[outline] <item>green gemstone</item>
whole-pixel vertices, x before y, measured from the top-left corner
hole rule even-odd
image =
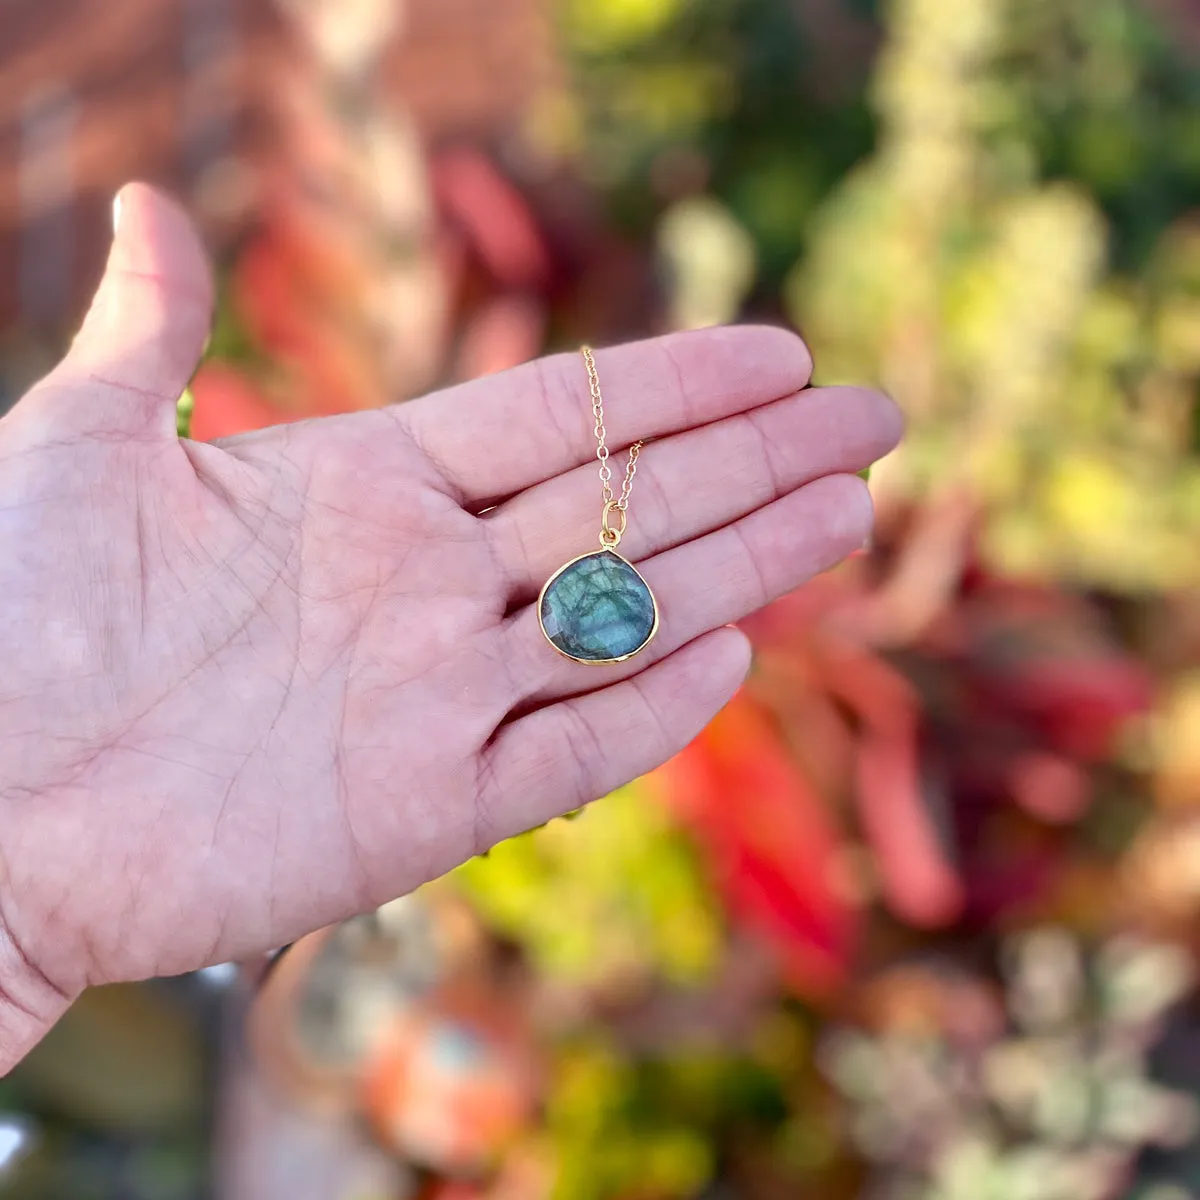
[[[648,586],[634,567],[613,552],[602,550],[579,559],[562,568],[546,585],[540,601],[541,624],[547,637],[562,653],[583,661],[600,662],[626,657],[641,649],[649,640],[655,629],[657,618],[656,604]]]

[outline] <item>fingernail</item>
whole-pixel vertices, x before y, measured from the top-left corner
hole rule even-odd
[[[112,224],[114,236],[118,232],[122,205],[122,198],[119,192],[113,199],[112,208]]]

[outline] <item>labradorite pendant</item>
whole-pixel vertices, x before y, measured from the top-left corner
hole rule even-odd
[[[568,658],[587,664],[610,664],[624,661],[641,651],[657,633],[658,605],[647,583],[631,563],[607,547],[572,560],[559,569],[544,585],[538,603],[538,615],[543,633],[553,647]]]

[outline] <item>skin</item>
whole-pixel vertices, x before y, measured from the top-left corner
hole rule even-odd
[[[109,264],[92,308],[66,359],[0,422],[0,1038],[0,1070],[11,1068],[87,985],[170,974],[253,955],[406,892],[498,841],[606,793],[678,752],[732,696],[749,669],[749,644],[730,624],[853,552],[869,535],[873,511],[865,487],[853,474],[895,446],[902,421],[886,397],[861,389],[806,389],[811,363],[803,342],[784,330],[748,327],[679,334],[598,352],[612,452],[646,437],[622,553],[638,564],[660,601],[662,629],[648,650],[620,667],[574,665],[544,643],[531,603],[548,574],[594,544],[601,511],[585,373],[577,354],[553,357],[392,408],[289,425],[206,445],[176,438],[173,406],[198,362],[209,326],[213,288],[204,254],[185,215],[150,188],[125,188]]]

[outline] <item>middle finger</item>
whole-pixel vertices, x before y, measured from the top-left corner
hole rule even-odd
[[[738,415],[648,444],[640,459],[621,554],[633,560],[643,559],[734,521],[822,476],[860,471],[895,447],[903,423],[895,403],[877,392],[853,387],[813,388]],[[570,558],[590,550],[599,532],[602,500],[594,461],[529,489],[483,516],[508,582],[510,606],[522,604],[535,596],[547,577]],[[615,484],[620,479],[626,461],[624,454],[611,460]]]

